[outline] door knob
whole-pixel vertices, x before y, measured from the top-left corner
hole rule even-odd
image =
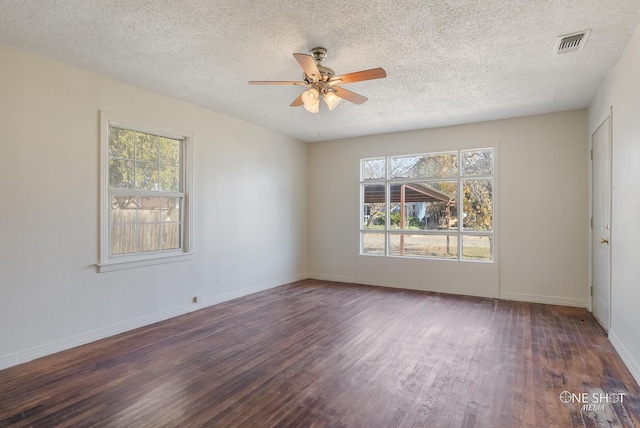
[[[602,244],[607,244],[609,243],[608,239],[602,238],[600,240],[601,245]]]

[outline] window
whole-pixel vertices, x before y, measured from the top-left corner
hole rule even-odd
[[[494,152],[492,148],[362,159],[361,164],[360,184],[361,190],[360,253],[364,255],[391,256],[493,262],[494,254],[494,218],[493,211],[494,173]]]
[[[188,204],[190,179],[187,173],[190,165],[189,158],[191,139],[186,132],[162,130],[142,123],[103,112],[101,116],[101,157],[102,161],[101,216],[101,250],[99,268],[100,272],[136,267],[182,260],[190,258],[191,239],[189,215],[191,210]]]

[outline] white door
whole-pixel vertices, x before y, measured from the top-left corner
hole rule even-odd
[[[592,136],[592,219],[593,223],[592,230],[592,306],[593,314],[604,328],[608,331],[610,322],[610,291],[611,287],[610,244],[611,229],[610,225],[611,209],[611,165],[610,118],[607,118]]]

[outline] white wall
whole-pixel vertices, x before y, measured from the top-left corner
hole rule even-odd
[[[0,368],[186,312],[227,299],[310,276],[343,281],[582,306],[586,306],[588,261],[588,204],[587,113],[583,110],[444,128],[333,141],[308,145],[268,130],[217,113],[10,48],[0,47],[0,179]],[[358,159],[365,157],[488,146],[496,147],[498,161],[496,179],[496,262],[492,264],[364,257],[358,255]],[[98,259],[99,114],[100,109],[165,126],[191,131],[194,135],[195,257],[191,262],[98,274],[94,266]],[[201,303],[192,305],[191,297],[198,296]]]
[[[254,125],[37,56],[0,46],[0,315],[0,368],[245,294],[307,277],[307,173],[308,155],[307,144]],[[191,131],[194,137],[194,260],[153,267],[98,274],[94,265],[98,261],[99,113],[102,109],[164,126]],[[191,303],[192,296],[199,296],[199,304]]]
[[[612,226],[611,235],[612,269],[611,324],[609,334],[610,339],[640,384],[640,312],[637,307],[640,302],[640,200],[638,196],[638,185],[640,181],[640,78],[640,27],[638,27],[617,63],[606,79],[588,110],[588,126],[590,137],[609,114],[610,106],[613,106],[612,125],[613,129],[612,150]]]
[[[588,154],[585,110],[580,110],[521,118],[442,128],[348,139],[312,144],[310,148],[310,270],[312,277],[369,284],[580,306],[587,306],[588,234]],[[496,147],[497,158],[496,189],[496,261],[492,264],[359,256],[358,212],[359,190],[358,174],[359,158],[489,146]],[[337,267],[331,268],[331,260],[337,260]]]

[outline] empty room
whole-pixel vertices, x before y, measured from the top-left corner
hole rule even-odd
[[[638,0],[365,2],[96,0],[0,1],[0,427],[639,427],[640,423],[640,201],[640,6]]]

